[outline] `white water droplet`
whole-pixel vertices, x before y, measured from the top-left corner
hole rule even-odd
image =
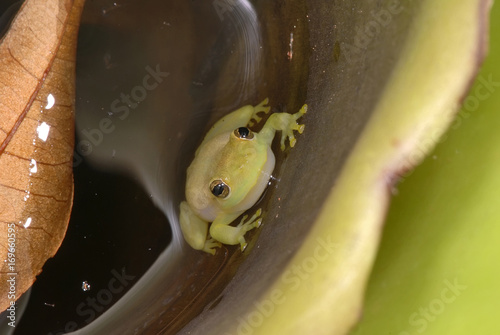
[[[45,109],[49,109],[53,107],[55,103],[55,99],[53,95],[51,94],[50,93],[47,97],[47,104],[45,108]]]
[[[30,166],[30,173],[36,173],[37,171],[37,162],[33,159],[31,159]]]
[[[42,122],[37,128],[37,132],[38,136],[41,140],[45,142],[47,140],[50,129],[50,124],[49,126],[46,122]]]

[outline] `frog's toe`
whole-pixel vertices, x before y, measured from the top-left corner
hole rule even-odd
[[[238,240],[240,245],[241,251],[245,250],[248,244],[246,241],[244,236],[247,231],[260,227],[262,223],[262,218],[259,218],[259,219],[251,221],[246,223],[241,226],[242,230],[241,233],[242,233]],[[258,212],[260,216],[261,209],[260,211],[260,208]]]
[[[263,210],[259,209],[258,209],[254,215],[251,218],[247,220],[248,216],[249,215],[245,215],[240,222],[237,227],[240,228],[238,240],[239,243],[242,251],[246,248],[247,244],[244,237],[246,233],[247,232],[251,230],[260,226],[262,222],[262,218],[259,218]]]
[[[248,215],[244,215],[240,222],[237,226],[237,227],[241,227],[245,225],[245,222],[248,217]]]
[[[205,248],[201,250],[203,251],[210,254],[215,255],[216,253],[216,249],[214,248]]]
[[[213,255],[215,255],[216,251],[216,248],[220,248],[221,247],[221,243],[212,238],[206,240],[204,247],[202,250]]]
[[[290,147],[294,147],[297,141],[294,135],[294,130],[299,131],[297,132],[302,133],[304,130],[304,125],[292,124],[289,130],[283,132],[280,143],[281,145],[281,150],[284,151],[286,147],[285,142],[287,138],[288,138],[290,145]]]
[[[285,145],[285,141],[287,137],[287,135],[285,134],[283,135],[282,136],[280,142],[280,147],[282,151],[284,151],[286,147]]]
[[[258,105],[254,107],[254,115],[259,118],[259,122],[261,118],[262,117],[257,116],[258,113],[263,113],[267,114],[270,112],[271,108],[270,106],[267,106],[269,100],[270,99],[266,98]]]
[[[261,117],[256,114],[254,114],[251,119],[248,123],[248,126],[251,127],[252,127],[257,124],[261,121],[262,117]]]
[[[254,109],[253,113],[249,122],[248,121],[248,126],[253,126],[260,122],[263,118],[257,114],[262,113],[267,114],[270,112],[271,108],[270,106],[266,106],[269,100],[270,99],[266,98],[257,105],[253,107]]]
[[[303,116],[307,112],[308,108],[307,104],[304,104],[298,112],[294,114],[293,115],[295,119],[296,120]]]
[[[267,97],[262,101],[261,101],[257,107],[260,107],[261,108],[268,104],[269,100],[269,98]],[[268,106],[267,108],[269,108]]]
[[[306,113],[307,109],[307,105],[304,105],[300,110],[300,111],[288,117],[287,124],[282,131],[280,145],[281,143],[281,150],[284,151],[286,147],[285,144],[286,139],[288,138],[290,145],[290,147],[294,147],[296,143],[296,139],[294,133],[295,130],[300,134],[304,133],[305,125],[297,123],[297,121],[300,117]]]
[[[240,222],[237,227],[241,227],[245,232],[257,227],[259,227],[262,219],[257,219],[261,216],[262,212],[263,211],[259,208],[251,218],[247,220],[248,216],[249,215],[245,215]]]
[[[305,125],[304,124],[300,124],[299,126],[298,124],[297,131],[301,134],[302,134],[305,128]]]
[[[242,243],[240,240],[240,247],[241,251],[244,251],[248,245],[248,244],[244,239],[244,237]]]

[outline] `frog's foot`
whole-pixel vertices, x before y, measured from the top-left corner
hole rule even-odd
[[[244,236],[247,231],[260,227],[260,226],[262,222],[262,218],[260,218],[262,211],[263,210],[259,209],[256,212],[250,219],[246,220],[248,217],[248,215],[245,215],[237,226],[237,228],[240,228],[240,232],[239,234],[238,241],[240,245],[241,251],[244,251],[248,244],[246,242]]]
[[[216,251],[215,247],[216,248],[220,248],[221,247],[221,243],[212,238],[210,238],[206,240],[204,246],[201,250],[210,254],[215,255]]]
[[[229,225],[234,219],[232,216],[219,218],[212,222],[210,229],[210,236],[214,239],[224,244],[233,245],[240,244],[242,250],[244,250],[247,245],[244,236],[248,231],[260,226],[263,219],[259,218],[262,212],[262,211],[259,209],[251,218],[247,220],[248,216],[244,216],[241,221],[237,226],[233,226]]]
[[[262,117],[257,114],[262,113],[268,114],[270,111],[270,106],[265,106],[268,104],[269,100],[268,98],[265,98],[261,103],[256,106],[254,106],[254,111],[248,124],[250,127],[254,125],[255,125],[261,121]]]
[[[285,150],[285,141],[287,137],[290,143],[290,147],[295,147],[296,139],[294,135],[294,131],[298,131],[298,133],[302,134],[306,125],[296,123],[296,121],[304,115],[307,111],[307,106],[305,103],[300,110],[296,113],[291,115],[289,114],[282,114],[284,118],[287,115],[286,119],[287,125],[281,128],[282,132],[281,137],[281,150]]]

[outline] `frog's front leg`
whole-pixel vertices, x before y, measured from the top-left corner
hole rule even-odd
[[[194,249],[199,250],[215,255],[216,252],[215,247],[221,247],[221,244],[213,239],[214,238],[207,239],[208,226],[208,222],[201,219],[192,211],[189,205],[185,200],[180,205],[180,227],[186,242]]]
[[[249,105],[244,106],[235,111],[234,111],[220,119],[209,131],[205,137],[204,142],[220,134],[227,132],[231,132],[237,128],[246,126],[246,124],[250,126],[258,122],[263,118],[257,114],[262,113],[269,113],[271,107],[267,106],[268,101],[268,97],[259,104],[255,106]]]
[[[216,240],[229,245],[233,245],[240,244],[242,252],[246,248],[247,244],[244,237],[247,231],[251,230],[260,226],[262,220],[260,217],[262,211],[260,209],[247,221],[248,215],[245,215],[236,227],[228,225],[237,217],[242,213],[240,213],[225,215],[219,218],[219,217],[213,222],[210,228],[210,235]]]

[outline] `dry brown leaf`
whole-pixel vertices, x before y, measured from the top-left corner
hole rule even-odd
[[[72,159],[74,140],[74,80],[76,41],[79,22],[84,0],[26,0],[13,21],[10,29],[0,43],[0,258],[3,262],[0,272],[0,311],[4,310],[17,299],[32,285],[47,259],[55,254],[65,235],[71,211],[73,194]]]

